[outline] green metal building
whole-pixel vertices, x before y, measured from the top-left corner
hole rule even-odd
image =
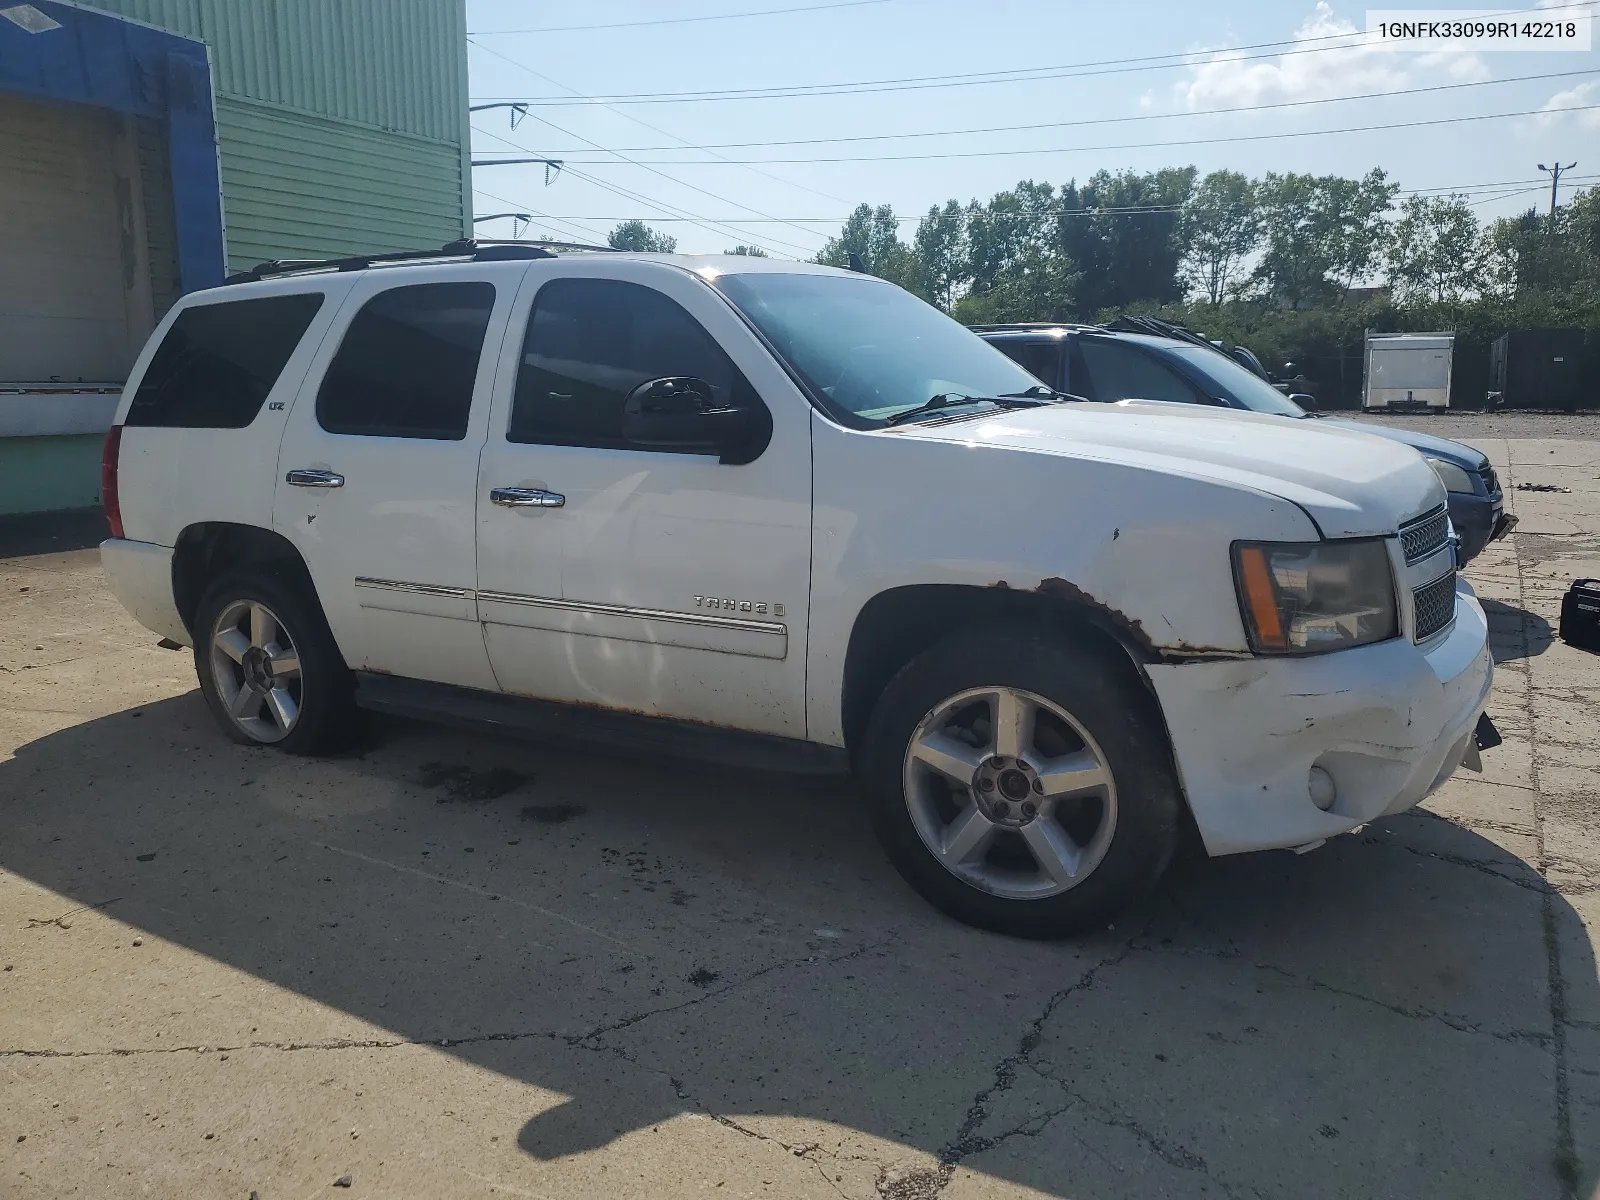
[[[154,325],[178,295],[266,259],[340,256],[364,251],[436,246],[471,233],[465,0],[34,0],[19,6],[6,0],[0,18],[0,513],[79,507],[97,503],[99,444],[128,368]]]

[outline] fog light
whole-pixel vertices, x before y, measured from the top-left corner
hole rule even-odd
[[[1332,807],[1336,798],[1336,787],[1331,775],[1324,769],[1318,766],[1312,766],[1309,771],[1308,786],[1310,797],[1315,805],[1321,810],[1326,811]]]

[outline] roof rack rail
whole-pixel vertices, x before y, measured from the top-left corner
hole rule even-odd
[[[363,271],[373,266],[445,258],[466,258],[476,262],[511,261],[551,258],[560,250],[602,251],[611,252],[613,248],[571,242],[549,241],[492,241],[460,239],[436,249],[389,252],[322,260],[306,259],[270,260],[245,271],[228,276],[224,281],[227,285],[259,281],[271,277],[307,273]]]

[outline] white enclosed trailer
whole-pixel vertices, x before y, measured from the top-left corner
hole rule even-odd
[[[1366,335],[1364,371],[1363,409],[1405,408],[1448,409],[1455,333],[1395,334],[1370,333]]]

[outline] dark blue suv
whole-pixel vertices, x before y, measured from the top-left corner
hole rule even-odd
[[[1150,331],[1048,323],[973,326],[973,330],[1054,389],[1103,403],[1131,399],[1205,404],[1275,414],[1294,419],[1322,419],[1412,446],[1424,456],[1446,486],[1451,520],[1460,541],[1459,560],[1464,565],[1491,541],[1506,534],[1511,522],[1503,512],[1503,494],[1487,455],[1462,443],[1388,426],[1328,418],[1309,411],[1231,355],[1184,329],[1144,320]]]

